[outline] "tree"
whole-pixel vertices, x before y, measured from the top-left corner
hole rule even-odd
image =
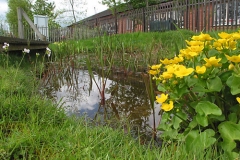
[[[20,7],[25,11],[30,19],[33,19],[33,14],[31,8],[31,1],[29,0],[8,0],[8,5],[9,9],[6,15],[7,21],[10,26],[15,28],[18,24],[17,8]],[[26,25],[26,23],[27,22],[23,21],[23,24]]]
[[[86,1],[84,0],[62,0],[62,5],[65,7],[58,10],[59,14],[59,16],[58,18],[62,20],[67,24],[75,23],[81,19],[85,16],[86,10],[84,10],[84,6],[86,5]]]
[[[56,6],[54,2],[48,2],[48,0],[36,0],[36,1],[32,7],[33,9],[33,14],[38,15],[44,15],[48,16],[49,19],[48,22],[49,27],[59,27],[60,25],[56,22],[56,18],[58,14],[54,12],[54,10]]]
[[[117,13],[120,11],[125,9],[126,5],[123,3],[127,1],[125,0],[102,0],[102,4],[105,5],[107,5],[112,12],[115,18],[115,31],[116,35],[118,32],[117,17]]]
[[[148,7],[148,6],[156,4],[162,1],[165,1],[163,0],[125,0],[126,3],[130,4],[133,8],[137,8]],[[166,1],[168,0],[164,0]]]

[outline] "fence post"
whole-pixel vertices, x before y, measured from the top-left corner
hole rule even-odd
[[[20,7],[17,8],[18,23],[18,38],[24,39],[24,32],[22,20],[22,11]]]
[[[145,7],[142,8],[142,13],[143,17],[142,15],[143,19],[143,32],[146,32],[146,24],[145,11]]]
[[[17,9],[18,17],[18,32],[19,38],[24,39],[24,33],[22,21],[22,15],[31,27],[36,33],[40,39],[45,41],[46,40],[46,36],[42,35],[40,31],[38,29],[33,23],[29,17],[27,15],[22,8],[18,7]]]

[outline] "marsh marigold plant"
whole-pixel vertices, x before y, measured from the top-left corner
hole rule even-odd
[[[230,33],[223,32],[219,33],[217,38],[213,38],[208,34],[201,33],[201,35],[193,36],[190,41],[186,40],[187,47],[182,49],[179,54],[171,59],[162,59],[159,64],[151,66],[149,72],[156,82],[158,90],[163,93],[156,96],[156,102],[161,104],[161,108],[163,111],[161,122],[158,129],[162,131],[162,137],[185,142],[187,151],[196,150],[203,150],[214,145],[224,150],[230,160],[239,156],[240,149],[236,142],[240,140],[240,125],[239,121],[240,117],[240,56],[240,32]]]

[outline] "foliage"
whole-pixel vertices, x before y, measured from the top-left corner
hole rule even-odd
[[[115,34],[119,33],[118,32],[118,29],[117,16],[118,13],[124,10],[126,10],[126,8],[124,4],[122,3],[125,1],[121,0],[102,0],[102,4],[105,5],[107,5],[112,12],[113,16],[114,14],[115,20]]]
[[[59,27],[59,25],[56,21],[57,13],[54,12],[55,6],[54,2],[49,2],[42,0],[38,0],[33,3],[29,0],[8,0],[9,11],[7,13],[6,18],[7,16],[7,21],[10,27],[11,34],[14,34],[14,36],[17,36],[18,31],[17,29],[18,23],[17,8],[20,7],[25,11],[29,18],[33,21],[33,15],[47,15],[49,19],[48,24],[48,26],[53,27]],[[26,18],[22,18],[24,27],[26,29],[31,28],[25,19]]]
[[[35,0],[37,1],[33,4],[32,8],[33,10],[33,14],[36,15],[43,15],[48,16],[49,20],[48,18],[48,23],[49,27],[59,27],[59,23],[58,25],[56,21],[57,13],[54,12],[55,7],[56,7],[54,2],[48,2],[44,0]]]
[[[63,0],[60,2],[64,7],[58,10],[58,19],[61,19],[60,22],[66,24],[64,25],[69,25],[77,22],[85,16],[86,10],[84,10],[84,5],[86,5],[86,0]]]
[[[8,7],[9,9],[6,16],[8,24],[11,26],[16,26],[18,25],[17,8],[20,7],[26,12],[30,19],[33,19],[33,14],[31,10],[31,2],[28,0],[8,0]],[[28,24],[25,21],[24,20],[24,25]]]
[[[150,73],[156,81],[158,89],[163,94],[156,96],[156,101],[161,104],[161,108],[165,111],[162,116],[162,119],[158,129],[165,132],[160,136],[167,138],[186,142],[186,150],[190,152],[197,149],[202,151],[216,144],[228,154],[229,159],[239,158],[239,153],[240,149],[238,144],[239,140],[240,126],[239,122],[240,114],[239,104],[240,100],[239,96],[240,94],[239,86],[240,76],[240,57],[239,53],[240,49],[240,32],[231,33],[221,32],[216,38],[212,38],[209,34],[202,33],[197,36],[193,36],[189,42],[186,39],[187,47],[179,51],[181,52],[172,59],[164,59],[160,60],[160,64],[151,66]]]
[[[111,9],[115,8],[125,2],[122,0],[102,0],[102,4],[105,5],[106,5]]]
[[[156,4],[160,2],[159,0],[124,0],[127,1],[125,2],[129,4],[134,8],[139,8],[146,7],[148,4],[148,6]]]

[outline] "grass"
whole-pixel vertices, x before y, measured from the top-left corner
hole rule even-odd
[[[117,35],[98,37],[79,41],[73,40],[66,41],[64,42],[51,44],[50,47],[54,53],[56,58],[62,58],[71,55],[79,54],[84,55],[91,53],[93,60],[97,62],[98,58],[94,59],[94,57],[98,57],[99,52],[100,53],[107,57],[114,53],[114,67],[122,67],[129,68],[136,71],[139,66],[146,67],[150,64],[157,63],[160,58],[168,58],[172,57],[176,54],[178,54],[179,50],[185,46],[185,39],[189,39],[194,33],[190,31],[184,30],[177,31],[158,32],[142,33],[139,32]]]
[[[132,160],[137,159],[151,160],[162,159],[166,160],[179,159],[205,159],[226,159],[224,154],[214,148],[207,149],[205,153],[199,152],[197,149],[190,152],[186,151],[184,143],[170,143],[164,140],[162,147],[156,146],[153,143],[143,144],[140,138],[133,138],[130,134],[126,134],[123,129],[121,122],[116,122],[114,129],[108,125],[97,125],[92,121],[84,117],[67,116],[61,104],[56,104],[46,97],[38,94],[38,86],[37,71],[34,58],[30,64],[26,56],[21,62],[22,57],[11,55],[8,59],[7,67],[6,64],[6,59],[0,63],[0,153],[0,159],[6,160],[11,159],[17,160],[20,159],[34,159],[63,160],[67,159],[71,160],[80,159],[86,160],[93,159],[130,159]],[[136,42],[136,46],[141,46],[144,52],[144,43],[148,43],[143,38],[147,36],[147,32],[143,34],[135,33],[132,35],[126,35],[124,41],[126,45],[130,38],[133,42],[135,36],[143,42]],[[171,43],[172,39],[168,39],[167,33],[162,33],[162,37],[168,47],[176,45]],[[149,41],[155,36],[161,33],[150,33],[150,37]],[[90,40],[82,43],[88,43],[91,45]],[[180,36],[172,33],[171,36]],[[161,41],[156,36],[156,41]],[[2,54],[0,56],[6,56]]]

